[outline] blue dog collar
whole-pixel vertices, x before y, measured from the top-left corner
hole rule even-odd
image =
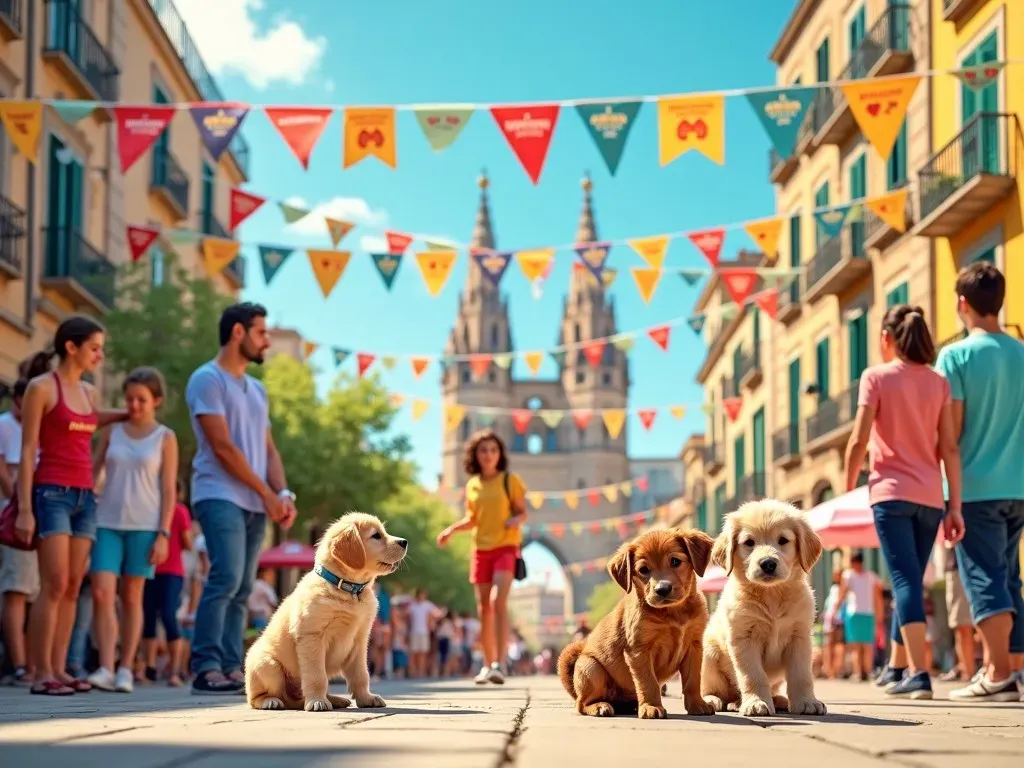
[[[349,593],[358,598],[369,583],[356,583],[345,580],[323,567],[318,561],[314,566],[313,571],[331,585],[336,587],[341,591]]]

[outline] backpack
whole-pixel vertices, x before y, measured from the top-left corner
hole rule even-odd
[[[514,579],[518,581],[524,581],[527,577],[527,570],[525,562],[520,553],[517,556],[514,574]],[[503,487],[507,499],[511,506],[511,497],[509,485],[509,473],[505,471],[503,478]]]

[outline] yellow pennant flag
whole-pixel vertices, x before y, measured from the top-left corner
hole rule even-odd
[[[545,356],[545,352],[535,351],[534,351],[524,353],[524,358],[527,365],[531,372],[534,376],[538,375]]]
[[[427,288],[431,295],[437,297],[444,287],[451,273],[457,254],[454,250],[443,251],[437,250],[430,250],[422,252],[417,252],[415,255]]]
[[[12,142],[19,151],[34,165],[38,159],[39,142],[42,130],[42,102],[34,101],[2,101],[0,105],[0,118]]]
[[[387,370],[393,370],[397,362],[397,358],[393,356],[382,356],[381,359],[381,363],[383,367]]]
[[[625,481],[619,485],[620,490],[624,496],[630,497],[632,493],[633,487],[632,481]]]
[[[524,275],[525,275],[528,281],[532,282],[544,276],[554,256],[555,249],[536,249],[532,250],[520,251],[516,254],[516,258]]]
[[[429,401],[421,399],[417,399],[413,401],[411,408],[412,416],[413,421],[418,421],[427,411],[430,405]]]
[[[628,243],[640,257],[644,259],[651,268],[658,270],[662,268],[665,256],[670,240],[668,235],[656,236],[629,240]]]
[[[884,160],[888,159],[905,118],[909,103],[921,80],[921,76],[916,75],[902,78],[854,81],[841,86],[853,114],[863,134]]]
[[[886,195],[865,201],[866,205],[877,217],[881,219],[893,229],[901,233],[906,232],[906,219],[905,212],[908,189],[904,187]]]
[[[609,435],[613,439],[617,439],[623,427],[626,417],[625,411],[621,409],[607,410],[602,412],[602,418]]]
[[[394,170],[397,164],[395,118],[395,109],[387,107],[375,107],[371,108],[345,108],[344,113],[343,167],[347,169],[370,156],[376,157]]]
[[[778,246],[783,220],[779,218],[765,221],[756,221],[745,224],[744,229],[757,246],[766,257],[768,264],[774,264],[778,255]]]
[[[450,404],[445,406],[444,414],[445,426],[445,433],[450,432],[456,429],[462,421],[466,410],[464,406],[457,404]]]
[[[579,498],[578,493],[574,492],[567,492],[564,496],[564,501],[567,507],[571,510],[577,510],[579,502]]]
[[[539,492],[531,492],[527,494],[527,498],[533,509],[538,510],[544,503],[545,497],[543,493]]]
[[[660,269],[632,267],[631,272],[638,288],[640,294],[646,304],[649,304],[660,279],[662,273]]]
[[[681,419],[684,418],[687,411],[686,406],[681,405],[679,406],[674,406],[670,407],[670,412],[673,417],[677,419]]]
[[[355,226],[355,224],[351,222],[325,217],[325,221],[329,231],[333,246],[336,248],[340,243]]]
[[[618,490],[616,485],[607,485],[602,488],[602,493],[604,496],[610,503],[614,503],[618,498]]]
[[[716,163],[724,164],[725,150],[725,100],[723,94],[708,94],[704,95],[658,99],[659,152],[660,164],[665,166],[686,152],[692,150],[697,150]]]
[[[303,357],[306,358],[310,357],[318,348],[319,344],[315,342],[303,340]]]
[[[203,250],[204,268],[208,276],[212,277],[218,274],[237,257],[241,243],[235,240],[219,238],[205,238],[203,242]]]
[[[351,256],[350,252],[326,250],[308,250],[307,252],[314,275],[326,299],[329,296],[346,269]]]
[[[570,524],[570,528],[573,534],[574,535],[578,536],[582,534],[584,529],[583,528],[583,524],[578,522]]]

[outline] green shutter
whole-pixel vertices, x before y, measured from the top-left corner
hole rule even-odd
[[[817,398],[819,404],[828,399],[830,392],[830,382],[829,378],[830,362],[829,338],[822,338],[816,346],[816,372],[818,389]]]
[[[849,167],[850,200],[859,200],[867,197],[866,158],[866,153],[862,153],[858,159]],[[852,254],[857,257],[863,255],[864,227],[862,219],[849,223],[850,230]]]
[[[788,380],[788,393],[790,441],[790,447],[795,450],[799,448],[800,398],[800,388],[801,370],[800,359],[798,358],[790,362]]]
[[[829,40],[827,37],[818,48],[816,54],[816,74],[818,82],[827,82],[830,78],[830,68],[829,64],[830,54],[830,49]]]
[[[734,491],[738,493],[741,482],[746,474],[745,451],[745,435],[741,434],[734,441]]]
[[[909,303],[909,289],[908,285],[905,281],[897,286],[887,294],[886,301],[886,308],[888,309],[898,305]]]
[[[762,497],[765,493],[764,482],[766,469],[765,465],[766,454],[765,416],[763,407],[754,414],[752,423],[753,455],[753,471],[755,475],[755,494]]]
[[[758,355],[760,346],[760,313],[758,308],[755,305],[752,309],[752,321],[753,353],[756,359]]]
[[[204,161],[202,165],[202,210],[201,214],[203,218],[202,227],[204,232],[208,234],[212,231],[212,221],[214,210],[214,195],[215,173],[209,164]]]
[[[858,49],[866,33],[866,14],[865,7],[862,5],[858,12],[852,19],[849,25],[849,34],[848,39],[851,60]]]
[[[742,360],[742,345],[737,345],[733,351],[733,385],[734,389],[733,396],[738,396],[740,391],[740,384]]]
[[[726,487],[724,482],[716,488],[714,496],[715,507],[714,512],[713,530],[716,532],[720,529],[721,522],[725,511],[725,495]]]
[[[824,182],[815,192],[815,208],[816,210],[828,207],[830,203],[830,191],[828,182]],[[815,242],[819,245],[828,238],[820,226],[815,226],[816,238]]]
[[[848,322],[849,361],[850,379],[851,384],[858,380],[867,366],[867,314],[862,314]]]
[[[905,186],[908,177],[907,166],[907,153],[908,147],[907,124],[904,120],[887,163],[887,187],[889,191]]]
[[[707,525],[708,524],[707,517],[707,499],[703,499],[697,504],[696,515],[697,530],[706,531],[708,530]]]

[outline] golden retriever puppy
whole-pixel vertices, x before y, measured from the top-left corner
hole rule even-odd
[[[350,706],[350,699],[327,692],[330,678],[342,674],[358,707],[384,707],[386,701],[371,692],[367,660],[369,636],[379,603],[372,588],[376,577],[394,572],[407,553],[408,541],[390,536],[376,516],[355,512],[346,514],[330,526],[318,544],[315,569],[305,575],[272,616],[268,626],[250,648],[245,663],[247,700],[254,709],[324,711]]]
[[[802,513],[789,504],[768,499],[743,504],[738,510],[726,516],[722,532],[715,541],[710,561],[724,568],[729,576],[705,633],[702,690],[705,701],[719,711],[736,704],[741,716],[767,716],[786,709],[793,714],[824,715],[827,707],[815,697],[812,664],[812,629],[816,604],[806,576],[822,553],[822,544]],[[786,685],[786,696],[779,695],[783,681]]]
[[[705,573],[713,542],[707,534],[694,530],[649,531],[621,548],[608,564],[609,573],[626,593],[610,614],[601,620],[586,639],[567,645],[558,659],[558,672],[564,688],[575,700],[578,713],[591,716],[612,716],[618,711],[636,711],[641,719],[657,719],[667,717],[662,702],[663,684],[680,672],[685,708],[690,715],[711,715],[716,711],[701,698],[702,636],[709,617],[706,600],[696,585],[696,576]]]

